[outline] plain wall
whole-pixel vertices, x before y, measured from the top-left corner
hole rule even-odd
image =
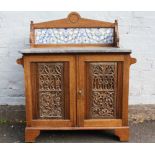
[[[120,39],[120,44],[121,48],[127,48],[132,49],[132,56],[137,58],[137,63],[131,66],[130,79],[129,104],[155,104],[155,40],[155,12],[79,12],[82,17],[99,20],[103,20],[112,22],[118,18]],[[24,81],[23,70],[22,66],[16,64],[16,59],[22,57],[18,52],[20,49],[29,48],[29,29],[30,21],[39,22],[58,19],[67,17],[69,12],[0,12],[0,104],[7,104],[12,105],[25,104],[24,89]]]

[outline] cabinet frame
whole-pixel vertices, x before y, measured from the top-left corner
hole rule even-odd
[[[128,141],[129,136],[128,117],[128,110],[129,76],[129,71],[130,65],[136,63],[136,59],[130,57],[130,54],[116,54],[110,53],[112,54],[98,54],[49,54],[51,55],[45,54],[40,54],[36,55],[30,54],[25,54],[22,58],[17,60],[17,64],[22,64],[24,67],[25,82],[25,86],[26,92],[25,91],[26,99],[26,118],[25,141],[28,142],[34,142],[36,138],[40,133],[41,130],[102,130],[106,129],[110,130],[114,130],[114,134],[120,138],[120,141]],[[71,121],[65,120],[55,120],[57,121],[49,120],[34,120],[32,116],[32,95],[31,74],[31,70],[30,66],[31,62],[65,62],[63,61],[70,62],[72,65],[68,68],[70,68],[70,78],[69,80],[70,84],[70,88],[72,91],[70,98],[72,103],[71,106],[72,111],[71,116]],[[116,119],[110,119],[96,120],[98,119],[90,120],[84,120],[84,114],[83,112],[84,106],[81,105],[85,102],[84,101],[83,95],[79,95],[78,92],[82,88],[84,88],[84,78],[83,74],[84,70],[83,68],[86,61],[95,61],[112,62],[116,62],[123,65],[118,65],[118,69],[121,72],[118,72],[118,76],[122,78],[122,86],[118,83],[119,94],[120,98],[118,99],[122,101],[122,107],[117,107],[120,111],[120,118]]]

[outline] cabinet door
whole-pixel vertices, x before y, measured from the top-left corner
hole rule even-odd
[[[78,66],[78,86],[77,90],[78,94],[78,124],[79,126],[90,127],[107,127],[122,126],[121,113],[122,97],[121,93],[122,87],[122,65],[124,60],[124,56],[112,55],[113,56],[107,55],[85,55],[79,57]]]
[[[24,65],[25,71],[26,91],[27,105],[27,113],[26,115],[29,126],[42,127],[67,127],[74,126],[76,121],[76,112],[75,105],[76,107],[75,98],[75,85],[76,87],[75,80],[75,57],[65,55],[65,56],[60,55],[54,56],[49,56],[45,55],[43,56],[39,55],[37,56],[29,56],[25,57],[25,61]]]

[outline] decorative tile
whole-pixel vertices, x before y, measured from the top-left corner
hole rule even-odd
[[[62,28],[54,28],[50,29],[35,29],[35,44],[112,44],[114,39],[114,32],[113,28]]]

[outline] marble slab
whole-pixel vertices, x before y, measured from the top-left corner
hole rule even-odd
[[[60,48],[32,48],[20,50],[19,53],[24,54],[66,54],[70,53],[74,54],[79,53],[123,53],[130,54],[132,50],[128,49],[106,47],[65,47],[67,48],[62,47]]]

